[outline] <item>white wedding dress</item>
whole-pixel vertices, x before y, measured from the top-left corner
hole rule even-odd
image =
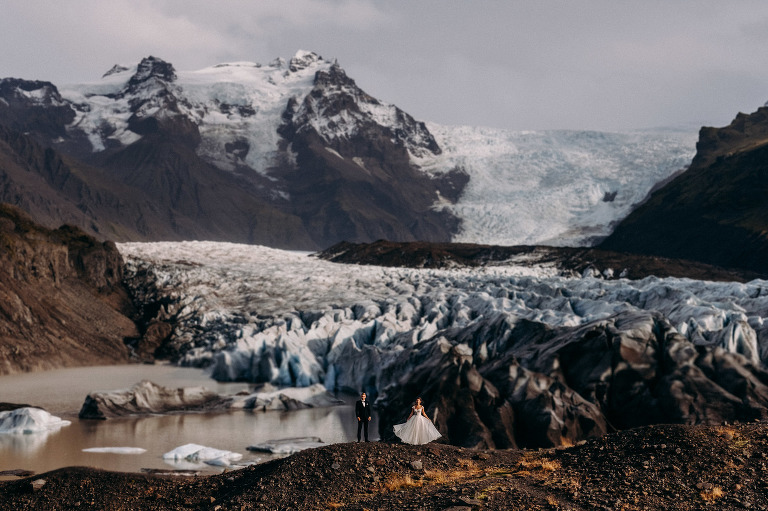
[[[438,431],[430,420],[423,415],[424,407],[419,408],[413,407],[413,415],[406,423],[394,425],[394,433],[405,443],[418,445],[428,443],[442,436]]]

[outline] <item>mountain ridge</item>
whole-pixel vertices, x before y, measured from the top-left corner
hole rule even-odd
[[[51,203],[40,221],[56,218],[58,203],[75,203],[82,212],[74,221],[89,233],[122,241],[212,239],[308,250],[322,249],[341,241],[368,242],[384,237],[396,241],[461,241],[501,244],[585,244],[601,238],[655,183],[677,171],[691,159],[687,133],[602,134],[573,132],[515,133],[477,128],[444,127],[420,121],[364,92],[338,64],[312,52],[300,51],[290,60],[276,59],[266,65],[250,62],[225,63],[195,71],[181,71],[154,55],[133,66],[114,66],[97,82],[58,87],[48,82],[0,79],[0,125],[31,138],[66,161],[72,176],[95,193],[120,199],[98,203],[60,188],[61,183],[49,180],[45,192]],[[35,202],[36,190],[21,185],[24,171],[35,173],[37,168],[0,167],[8,187],[0,190],[0,200],[24,207]],[[19,159],[7,147],[5,159]]]
[[[423,174],[412,164],[408,150],[439,152],[439,148],[425,127],[397,108],[384,105],[361,91],[340,67],[311,52],[300,52],[288,63],[276,60],[265,70],[259,64],[218,66],[198,73],[179,74],[171,64],[155,57],[144,58],[135,68],[113,67],[100,84],[61,91],[51,83],[7,79],[0,81],[0,124],[14,132],[22,131],[38,142],[41,151],[53,152],[68,163],[70,174],[80,176],[85,186],[98,174],[110,176],[118,193],[107,180],[102,180],[106,194],[120,195],[120,202],[108,206],[89,203],[81,195],[78,208],[93,213],[73,220],[93,234],[120,240],[197,239],[225,240],[301,249],[316,249],[343,239],[367,239],[385,236],[400,239],[449,239],[459,222],[448,213],[432,208],[442,190],[442,197],[456,197],[464,183],[459,172],[438,176]],[[250,104],[237,97],[248,82],[220,82],[221,73],[263,73],[268,75],[260,84],[274,82],[275,88],[249,89],[251,94],[266,94],[271,110],[263,113],[266,103]],[[0,192],[0,199],[22,206],[34,202],[34,189],[15,186],[24,170],[41,173],[35,165],[7,166],[0,168],[11,185]],[[61,182],[47,178],[48,195],[72,202]],[[6,160],[20,160],[12,146],[5,146]],[[144,204],[143,211],[125,215],[126,208]],[[41,220],[56,217],[54,204]],[[254,148],[254,141],[271,149]],[[180,75],[189,81],[179,86]],[[104,228],[112,221],[118,228]],[[249,120],[261,116],[260,124]]]

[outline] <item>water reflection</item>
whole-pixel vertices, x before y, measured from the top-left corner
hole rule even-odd
[[[5,453],[13,452],[34,454],[44,448],[48,441],[49,437],[57,434],[59,430],[53,431],[42,431],[30,434],[18,433],[0,433],[0,451],[5,457]],[[0,466],[2,466],[2,461],[0,461]]]
[[[250,445],[284,438],[318,436],[326,443],[350,442],[356,438],[356,424],[353,406],[345,405],[331,408],[298,410],[289,412],[251,412],[241,411],[217,414],[174,415],[94,421],[73,420],[72,425],[52,434],[34,435],[0,435],[0,470],[21,468],[41,472],[65,466],[81,465],[121,471],[139,471],[143,468],[167,468],[169,464],[178,469],[193,469],[216,473],[222,469],[202,463],[179,462],[169,463],[161,458],[163,454],[185,444],[194,443],[243,454],[242,463],[262,462],[277,456],[264,453],[254,453],[245,449]],[[83,448],[132,447],[146,449],[144,453],[127,456],[121,454],[82,452]],[[374,418],[371,425],[372,431],[376,431],[377,425]]]

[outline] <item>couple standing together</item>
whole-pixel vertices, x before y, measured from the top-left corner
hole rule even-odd
[[[416,401],[406,422],[402,424],[398,424],[393,427],[394,433],[404,442],[410,444],[424,444],[433,441],[441,436],[427,415],[420,396]],[[371,407],[366,398],[366,394],[362,392],[360,400],[356,401],[356,415],[358,423],[357,436],[358,443],[361,441],[361,432],[364,431],[364,437],[366,442],[368,442],[368,423],[371,419]]]

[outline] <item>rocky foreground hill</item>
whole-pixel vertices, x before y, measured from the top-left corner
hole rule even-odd
[[[132,319],[134,313],[132,301],[123,283],[123,263],[114,243],[98,241],[76,228],[65,226],[52,231],[33,223],[27,215],[10,206],[0,204],[0,374],[70,366],[94,365],[129,361],[131,348],[125,343],[139,338],[139,331]]]
[[[286,458],[214,476],[183,477],[172,475],[114,473],[81,467],[67,468],[0,483],[0,510],[36,509],[175,510],[189,509],[234,510],[449,510],[458,511],[499,510],[639,510],[768,509],[768,429],[762,421],[745,424],[713,426],[654,426],[628,430],[557,449],[533,450],[475,450],[434,443],[420,446],[385,443],[345,443],[303,451]]]

